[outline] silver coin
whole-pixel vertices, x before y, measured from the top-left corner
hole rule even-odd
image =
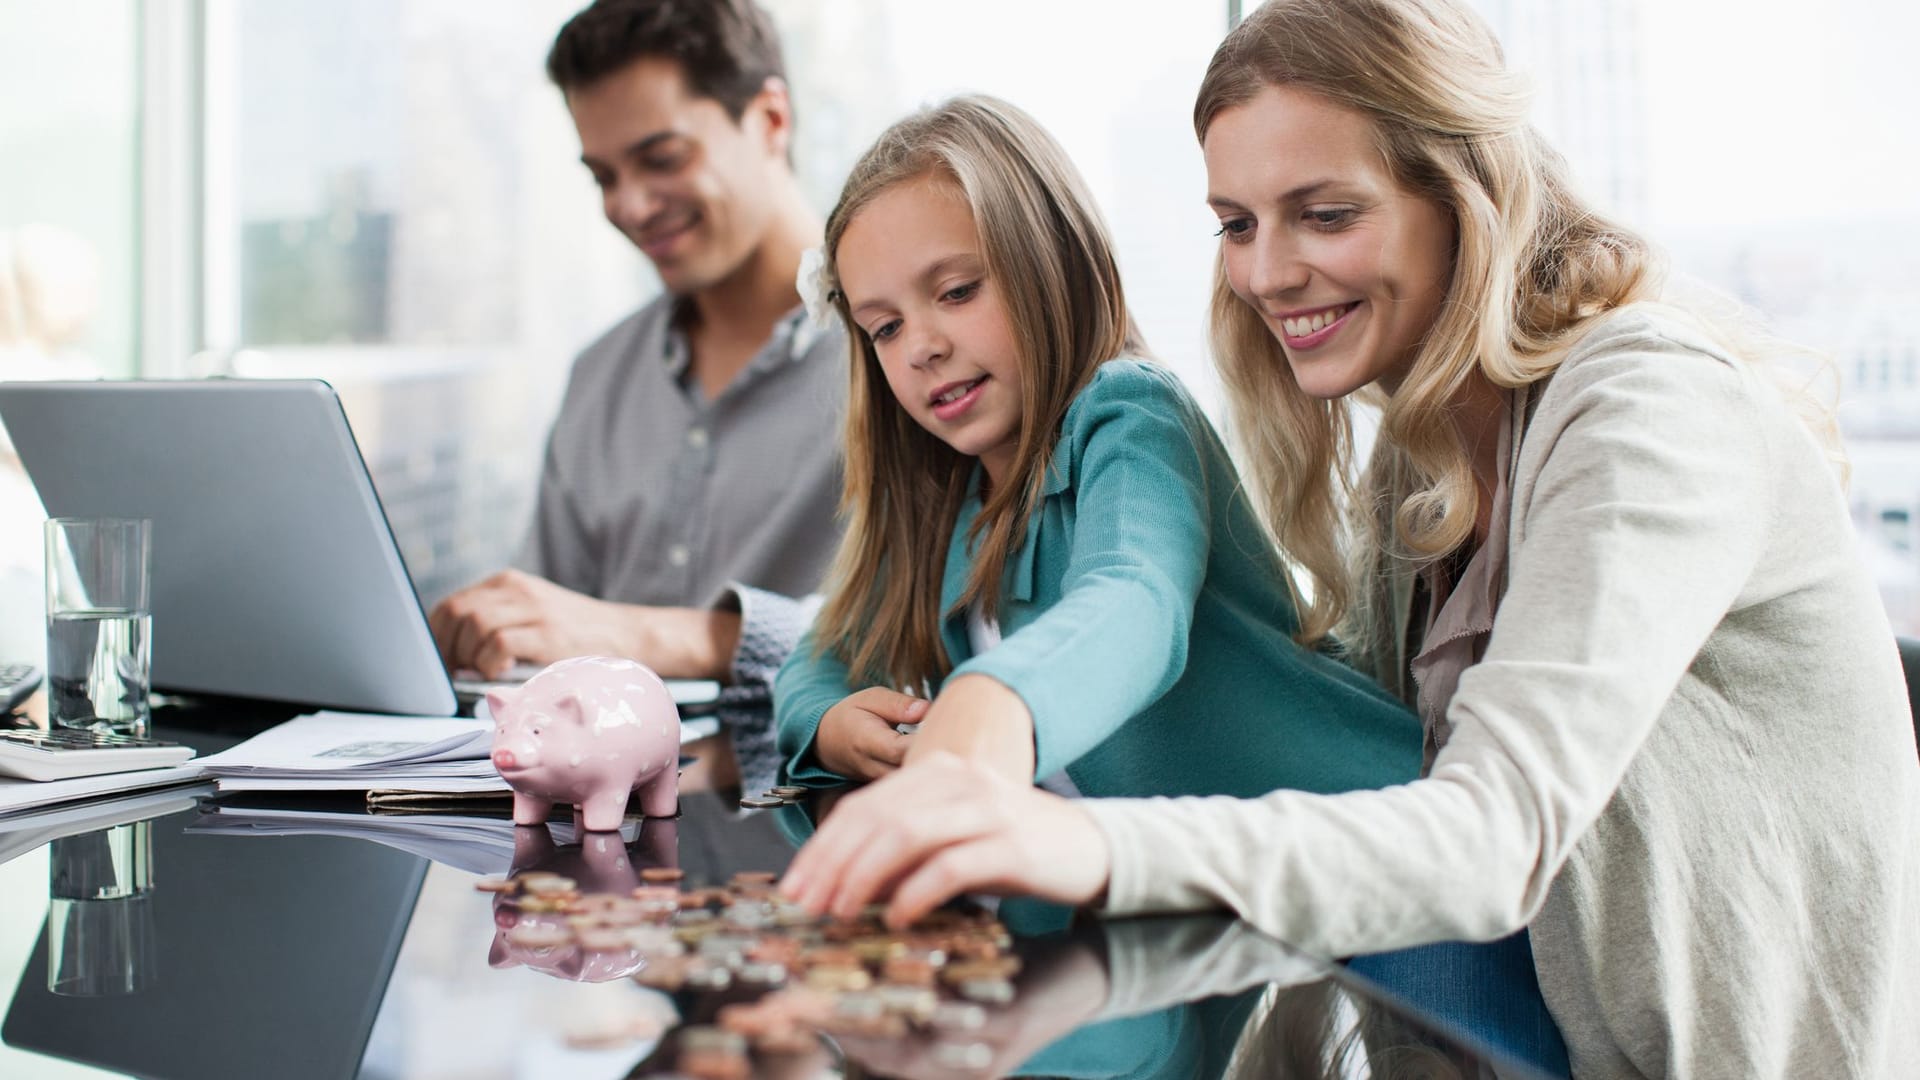
[[[775,808],[785,805],[788,801],[777,797],[744,797],[739,800],[740,807],[751,809],[764,809]]]

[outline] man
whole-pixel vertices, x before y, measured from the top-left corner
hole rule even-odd
[[[548,55],[548,75],[563,93],[610,222],[639,247],[657,269],[666,293],[615,327],[579,356],[547,449],[531,534],[514,568],[460,591],[436,606],[429,621],[447,665],[497,677],[517,662],[542,663],[585,653],[633,657],[669,677],[715,678],[730,684],[722,702],[764,700],[774,673],[810,619],[812,606],[789,598],[814,592],[837,544],[838,422],[846,386],[844,336],[808,322],[794,285],[802,251],[819,243],[822,224],[799,190],[790,162],[794,117],[775,28],[752,0],[597,0],[566,23]],[[770,736],[734,731],[736,752],[771,759]]]

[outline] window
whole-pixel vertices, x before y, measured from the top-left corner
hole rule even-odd
[[[1192,102],[1208,60],[1227,26],[1227,5],[1186,0],[1110,0],[1096,5],[1072,0],[987,0],[960,6],[876,0],[762,0],[782,27],[798,105],[798,166],[818,206],[829,208],[849,167],[884,127],[913,109],[962,92],[983,92],[1004,98],[1033,115],[1064,147],[1088,182],[1114,234],[1130,305],[1149,345],[1212,407],[1219,395],[1206,352],[1206,312],[1215,249],[1213,216],[1205,204],[1205,177],[1191,122]]]
[[[125,0],[75,0],[55,5],[9,3],[0,17],[0,162],[0,243],[8,273],[25,272],[55,292],[44,297],[56,326],[43,325],[32,331],[0,324],[0,349],[17,365],[25,348],[65,360],[76,368],[123,376],[136,370],[139,289],[141,24],[137,6]],[[22,370],[0,371],[0,377],[20,377]]]
[[[1501,35],[1511,63],[1531,73],[1539,90],[1535,122],[1568,158],[1588,194],[1669,250],[1674,266],[1757,310],[1785,337],[1824,352],[1840,379],[1841,420],[1852,465],[1851,498],[1863,547],[1899,631],[1920,633],[1920,556],[1911,542],[1907,518],[1920,486],[1920,393],[1891,360],[1920,348],[1920,190],[1910,180],[1920,168],[1920,132],[1907,113],[1920,95],[1920,73],[1905,49],[1920,31],[1920,12],[1865,0],[1833,0],[1816,20],[1793,8],[1718,0],[1599,0],[1571,5],[1555,0],[1473,0]],[[1589,45],[1609,54],[1597,68],[1567,60]]]
[[[196,373],[326,377],[340,391],[418,590],[428,602],[507,562],[523,535],[545,430],[576,351],[657,289],[640,256],[603,221],[562,100],[543,74],[546,49],[576,2],[477,3],[454,0],[282,0],[268,4],[213,0],[206,7],[205,345]]]

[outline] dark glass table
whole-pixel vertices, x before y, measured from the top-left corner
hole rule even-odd
[[[483,876],[535,868],[564,871],[587,891],[645,866],[677,865],[689,886],[724,884],[738,871],[779,871],[808,822],[809,806],[747,812],[717,792],[685,792],[678,820],[629,822],[619,842],[579,844],[569,824],[517,829],[500,814],[376,815],[336,798],[214,798],[205,784],[0,822],[0,1039],[0,1076],[499,1078],[675,1075],[684,1031],[711,1023],[720,1008],[765,992],[742,982],[667,992],[635,981],[646,962],[626,953],[526,947],[498,896],[475,888]],[[964,1031],[908,1024],[903,1035],[820,1035],[802,1052],[752,1058],[754,1076],[1366,1077],[1534,1076],[1522,1064],[1501,1060],[1453,1026],[1223,915],[1106,921],[1023,900],[997,908],[1021,963],[1011,1003],[985,1006]],[[215,751],[281,716],[231,708],[161,716],[197,725],[159,733]]]

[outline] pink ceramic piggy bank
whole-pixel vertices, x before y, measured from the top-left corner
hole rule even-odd
[[[679,724],[677,710],[665,685],[650,669],[632,660],[585,656],[554,663],[516,689],[490,691],[486,699],[495,724],[491,761],[514,791],[515,824],[543,824],[555,802],[576,805],[583,828],[589,831],[614,831],[621,826],[630,792],[639,790],[642,812],[649,817],[672,817],[677,811]]]

